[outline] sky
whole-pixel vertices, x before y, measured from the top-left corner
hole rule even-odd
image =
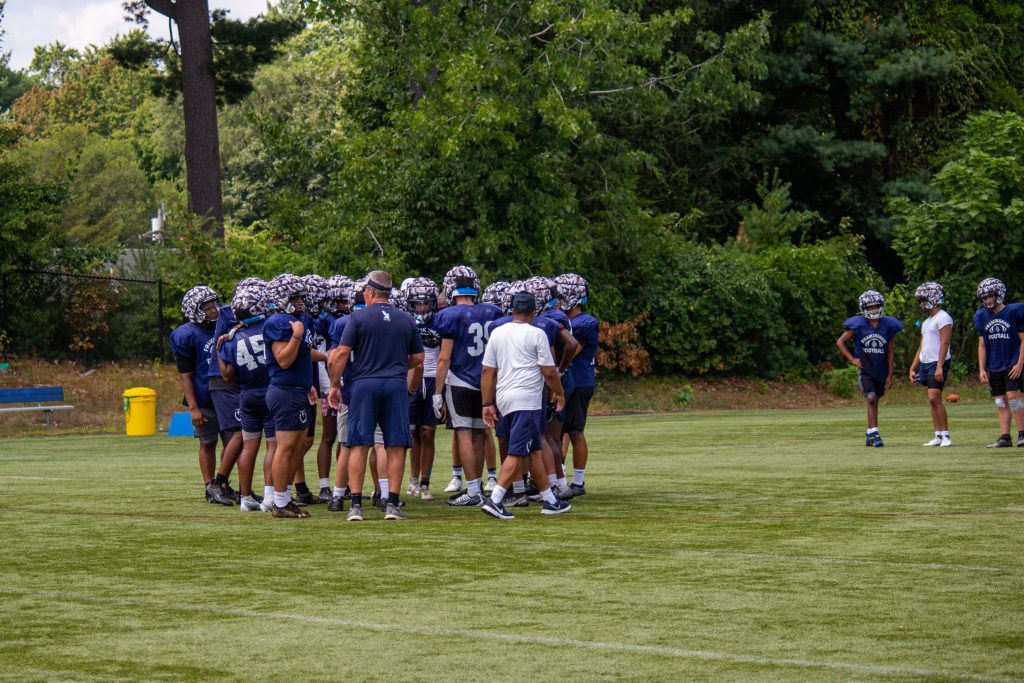
[[[82,49],[91,44],[101,45],[117,33],[125,33],[135,27],[123,20],[121,0],[7,0],[1,26],[5,33],[0,44],[0,52],[11,52],[10,68],[15,69],[27,68],[33,58],[33,47],[59,41],[70,47]],[[209,0],[210,7],[230,10],[230,16],[237,19],[246,19],[262,12],[266,8],[267,0]],[[153,12],[150,22],[150,33],[159,37],[168,37],[167,19]]]

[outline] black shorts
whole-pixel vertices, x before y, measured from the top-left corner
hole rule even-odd
[[[877,398],[883,397],[885,393],[885,381],[876,379],[860,370],[858,372],[858,384],[862,395],[867,398],[873,395]]]
[[[915,382],[924,386],[928,389],[937,389],[941,391],[944,387],[949,377],[949,372],[951,364],[951,360],[946,360],[943,365],[943,379],[941,382],[936,380],[934,374],[938,363],[927,363],[921,365],[915,378]]]
[[[308,422],[307,429],[307,437],[312,438],[315,436],[316,428],[316,418],[319,411],[316,407],[312,407],[310,411],[310,418]]]
[[[566,404],[564,425],[563,432],[570,435],[584,433],[589,409],[589,404],[594,392],[594,387],[576,387]]]
[[[433,407],[433,399],[436,383],[436,378],[424,378],[423,383],[418,391],[409,397],[409,411],[410,427],[414,429],[422,427],[433,429],[438,423]]]
[[[991,371],[988,372],[988,382],[991,396],[995,397],[1004,395],[1008,392],[1020,392],[1024,383],[1019,375],[1015,380],[1008,377],[1008,370],[995,372]]]
[[[484,429],[485,425],[482,418],[482,391],[467,388],[448,385],[445,389],[446,404],[447,410],[451,418],[451,424],[454,429]]]

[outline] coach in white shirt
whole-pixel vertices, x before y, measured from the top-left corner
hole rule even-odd
[[[489,337],[482,363],[481,387],[483,398],[483,420],[490,427],[495,427],[499,419],[503,422],[508,442],[508,456],[502,464],[497,485],[481,510],[499,519],[514,519],[502,505],[505,493],[515,479],[523,476],[528,466],[535,482],[542,486],[548,481],[541,454],[541,440],[546,426],[545,411],[542,401],[542,390],[546,381],[557,410],[563,410],[565,398],[545,333],[530,323],[534,320],[535,304],[533,293],[520,292],[512,300],[512,321],[495,329]],[[540,492],[543,500],[542,514],[559,514],[572,508],[569,504],[556,498],[549,487]]]

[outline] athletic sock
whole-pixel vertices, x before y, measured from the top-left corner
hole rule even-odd
[[[453,478],[457,478],[462,479],[463,477],[463,467],[453,467],[452,472]]]
[[[556,499],[550,488],[547,488],[540,492],[541,497],[544,501],[551,504],[556,504]]]
[[[351,493],[351,506],[362,505],[362,493]]]
[[[286,507],[290,503],[291,499],[290,493],[286,491],[282,492],[274,491],[274,503],[275,507],[282,508]]]
[[[223,486],[228,483],[229,479],[228,476],[223,475],[219,473],[214,477],[214,482],[216,485]]]
[[[286,490],[288,493],[290,498],[292,493],[293,488],[291,484],[289,484],[290,485],[287,485]]]
[[[556,479],[556,483],[559,488],[564,489],[568,487],[567,480],[565,476]]]
[[[344,496],[344,488],[340,487],[334,487],[333,490],[333,496],[339,498]]]
[[[868,436],[874,435],[879,433],[879,429],[877,428],[871,428],[867,429],[866,434]]]
[[[497,477],[497,469],[495,468],[489,468],[488,467],[487,472],[488,479],[496,479]]]
[[[526,486],[525,481],[521,480],[517,480],[513,482],[513,491],[517,496],[525,494]]]
[[[400,494],[396,492],[397,493],[389,493],[387,499],[389,504],[398,507],[400,503]]]
[[[950,435],[949,431],[941,431],[937,433],[940,437],[949,437]]]
[[[507,489],[499,485],[496,485],[491,495],[491,500],[494,504],[499,505],[501,504],[506,494]]]
[[[549,474],[547,477],[547,482],[549,487],[556,484],[557,482],[557,476],[554,474]]]
[[[582,487],[584,485],[585,475],[585,468],[581,469],[575,468],[573,470],[572,484],[576,486]]]
[[[420,486],[429,488],[429,475],[424,475],[426,476],[421,476],[420,481]]]
[[[479,495],[481,486],[481,478],[477,478],[467,482],[468,495],[471,496]]]
[[[269,486],[265,485],[264,488],[264,498],[269,501],[273,501],[275,493],[273,486]]]
[[[319,488],[321,489],[330,487],[330,482],[329,478],[325,477],[321,477],[319,480]]]
[[[386,478],[382,479],[377,479],[380,487],[381,495],[382,499],[388,498],[390,494],[389,484],[389,480]]]
[[[295,489],[298,493],[302,494],[309,493],[309,488],[305,482],[299,482],[295,484]]]

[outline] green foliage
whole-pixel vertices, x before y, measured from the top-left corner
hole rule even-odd
[[[858,369],[854,366],[847,367],[825,371],[821,377],[821,382],[824,388],[836,396],[843,398],[851,398],[857,395],[859,391],[858,382]]]
[[[813,227],[822,221],[821,216],[814,212],[793,210],[790,194],[791,184],[781,181],[776,168],[770,177],[767,173],[756,189],[762,206],[751,203],[740,206],[742,218],[742,235],[736,239],[757,248],[772,247],[787,244],[795,237],[798,241],[802,241]]]
[[[0,129],[0,179],[0,273],[20,268],[33,267],[46,261],[52,247],[59,242],[53,231],[53,226],[66,199],[63,185],[58,182],[44,182],[34,179],[26,168],[13,157],[6,148],[10,143],[7,132]]]

